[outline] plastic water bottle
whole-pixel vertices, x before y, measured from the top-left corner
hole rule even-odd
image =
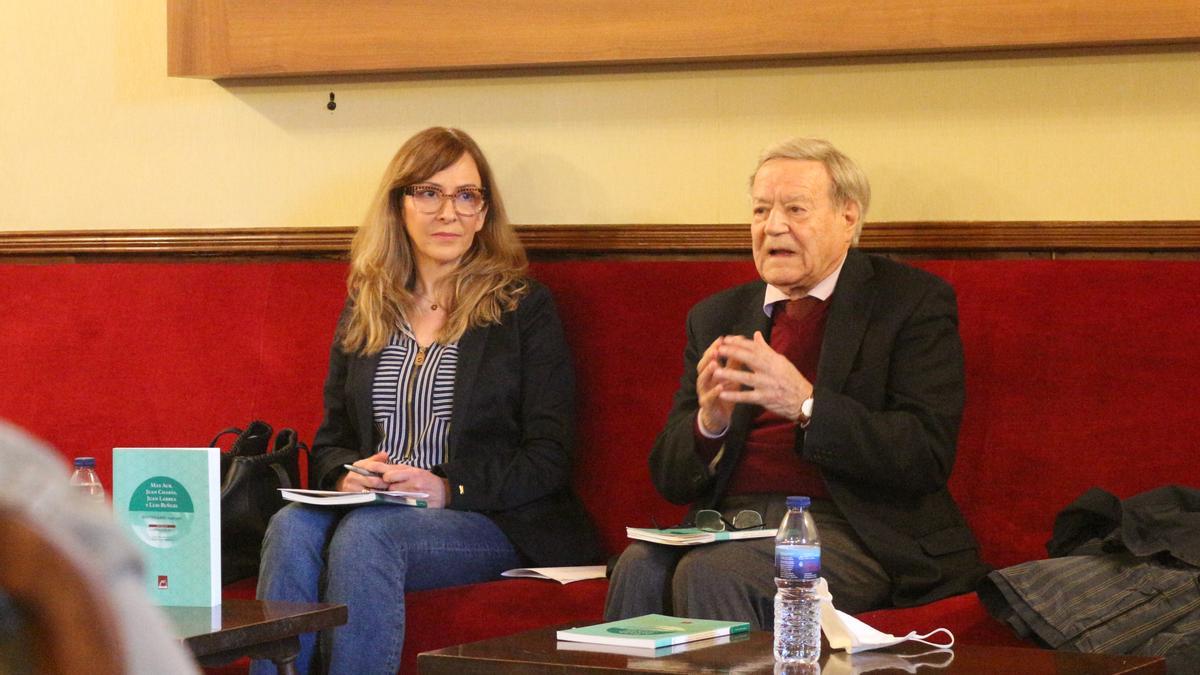
[[[777,661],[787,663],[814,664],[819,660],[821,644],[820,613],[820,601],[817,590],[820,568],[820,542],[814,521],[809,510],[810,498],[802,496],[787,497],[788,510],[777,532],[775,554],[775,578],[777,589],[774,602],[774,656]]]
[[[77,457],[74,461],[74,471],[70,478],[70,483],[76,491],[90,502],[96,504],[103,504],[105,500],[105,492],[95,469],[95,459],[91,457]]]

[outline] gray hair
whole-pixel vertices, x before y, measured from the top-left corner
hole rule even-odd
[[[870,203],[871,191],[867,176],[853,161],[827,141],[820,139],[797,137],[771,145],[761,154],[754,172],[750,178],[751,187],[758,170],[768,161],[778,159],[808,160],[822,162],[831,177],[831,198],[835,205],[842,206],[852,202],[858,206],[859,216],[852,243],[857,244]]]

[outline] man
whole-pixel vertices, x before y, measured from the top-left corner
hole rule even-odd
[[[692,518],[698,509],[718,509],[729,522],[742,510],[758,511],[769,528],[779,525],[788,495],[809,495],[822,544],[822,571],[839,609],[853,613],[889,606],[912,606],[970,590],[987,570],[977,557],[977,543],[947,490],[964,400],[964,371],[954,292],[946,282],[925,272],[853,249],[871,198],[868,180],[853,162],[825,141],[799,138],[781,143],[765,151],[751,179],[753,258],[762,280],[729,289],[701,301],[688,313],[685,369],[668,420],[651,453],[650,468],[656,487],[670,502],[692,504]],[[607,620],[652,613],[750,622],[755,629],[770,629],[773,622],[773,539],[765,537],[683,549],[634,541],[621,556],[613,572],[605,615]]]

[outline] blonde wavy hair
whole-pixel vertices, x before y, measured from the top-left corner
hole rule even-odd
[[[433,127],[415,134],[398,151],[389,164],[366,217],[353,239],[347,286],[350,299],[349,317],[340,330],[341,347],[347,352],[368,355],[381,351],[392,335],[416,307],[417,297],[413,291],[418,277],[412,243],[405,228],[403,187],[421,182],[454,164],[466,153],[477,165],[487,202],[484,224],[455,271],[439,282],[438,295],[450,298],[447,321],[436,338],[440,342],[454,342],[470,328],[499,323],[502,312],[515,308],[521,296],[528,292],[526,254],[508,219],[489,164],[476,143],[464,132],[455,128]]]

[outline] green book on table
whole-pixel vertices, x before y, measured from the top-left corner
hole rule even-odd
[[[633,618],[558,631],[557,640],[622,646],[652,650],[688,642],[748,632],[750,627],[747,622],[742,622],[681,618],[655,614],[650,614]]]
[[[144,557],[147,592],[158,605],[210,607],[221,604],[221,581],[219,448],[115,448],[113,452],[113,507],[115,517],[124,527]]]

